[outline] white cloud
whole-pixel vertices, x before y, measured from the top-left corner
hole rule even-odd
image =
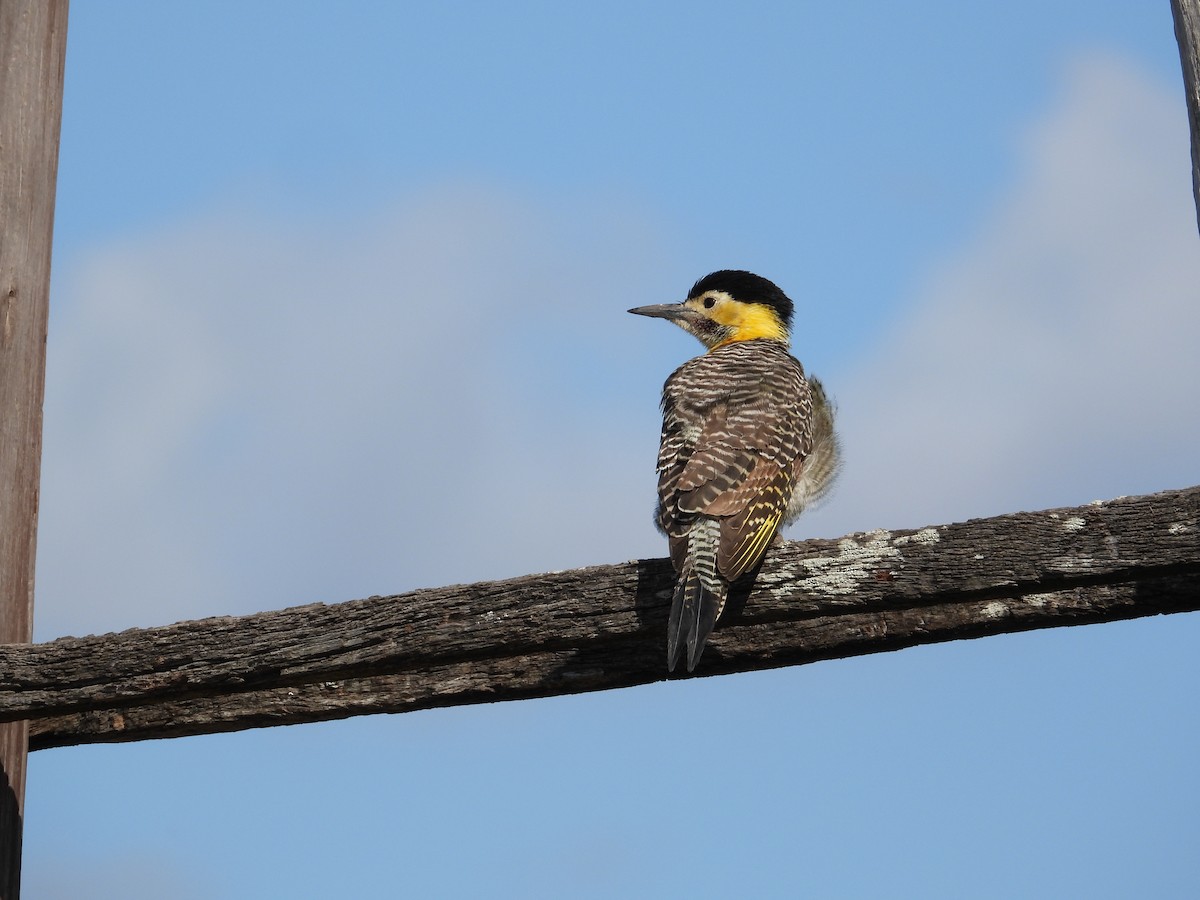
[[[677,294],[681,284],[660,225],[621,199],[572,198],[568,209],[550,209],[489,188],[435,189],[363,222],[285,223],[230,209],[98,251],[57,278],[50,352],[38,585],[38,638],[365,595],[664,553],[650,525],[659,384],[669,368],[658,333],[622,310]],[[1190,188],[1182,99],[1114,60],[1096,55],[1071,66],[1062,94],[1024,141],[1024,163],[1008,197],[920,287],[910,315],[847,377],[825,372],[840,402],[847,466],[833,500],[798,523],[795,536],[927,524],[1196,482],[1200,262]]]
[[[1183,486],[1200,481],[1196,448],[1200,438],[1200,354],[1195,350],[1200,331],[1200,250],[1191,195],[1185,108],[1181,96],[1109,56],[1089,55],[1070,64],[1059,96],[1022,143],[1022,165],[1010,192],[954,256],[940,264],[922,286],[912,312],[838,389],[848,460],[841,487],[823,522],[836,530],[925,524]]]
[[[164,859],[167,853],[137,855],[130,853],[117,858],[94,858],[87,860],[86,867],[76,856],[65,866],[63,859],[26,859],[23,886],[25,895],[50,900],[73,900],[84,896],[94,900],[133,900],[169,897],[179,900],[205,896],[195,882],[204,880],[203,874],[186,870],[183,865],[172,865],[173,860]]]
[[[630,284],[645,283],[662,252],[636,211],[595,199],[576,203],[573,219],[497,192],[448,186],[357,225],[288,224],[230,211],[102,250],[59,284],[51,337],[37,621],[41,637],[261,609],[598,562],[657,550],[646,501],[653,477],[657,359],[640,375],[635,352],[642,338],[624,312]],[[634,386],[645,394],[641,419],[607,397]],[[570,514],[582,501],[590,512],[582,524]]]

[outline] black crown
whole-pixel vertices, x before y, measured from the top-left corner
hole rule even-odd
[[[727,293],[737,301],[766,305],[775,310],[786,328],[790,329],[793,315],[793,303],[777,285],[765,278],[744,270],[720,270],[705,276],[696,282],[689,293],[689,297],[694,297],[709,291],[721,291]]]

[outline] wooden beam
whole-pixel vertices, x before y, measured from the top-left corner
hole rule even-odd
[[[1180,53],[1191,137],[1193,193],[1197,211],[1198,226],[1200,226],[1200,0],[1171,0],[1175,32]]]
[[[0,641],[27,642],[32,638],[33,591],[51,250],[65,52],[67,0],[0,0],[0,219],[4,233],[0,245]],[[0,899],[17,898],[20,888],[20,862],[27,737],[27,723],[13,720],[0,729]]]
[[[333,719],[355,715],[602,690],[666,680],[665,623],[673,579],[668,561],[656,559],[327,605],[319,604],[240,617],[217,618],[34,645],[0,647],[0,721],[31,718],[31,748],[159,738]],[[1200,609],[1200,487],[1067,509],[1022,513],[916,530],[878,531],[784,545],[773,550],[749,594],[733,600],[730,618],[713,635],[695,676],[764,669],[959,639]]]

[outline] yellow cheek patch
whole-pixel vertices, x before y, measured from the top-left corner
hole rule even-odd
[[[734,329],[733,334],[721,344],[763,338],[786,341],[788,337],[786,330],[774,310],[765,305],[740,303],[735,301],[725,301],[717,304],[708,314],[718,323]]]

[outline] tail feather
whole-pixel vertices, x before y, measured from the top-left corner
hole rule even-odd
[[[705,587],[691,560],[685,564],[675,589],[668,627],[668,669],[673,672],[685,646],[687,650],[687,668],[689,672],[693,671],[703,651],[707,638],[711,632],[725,602],[724,592],[715,592]]]

